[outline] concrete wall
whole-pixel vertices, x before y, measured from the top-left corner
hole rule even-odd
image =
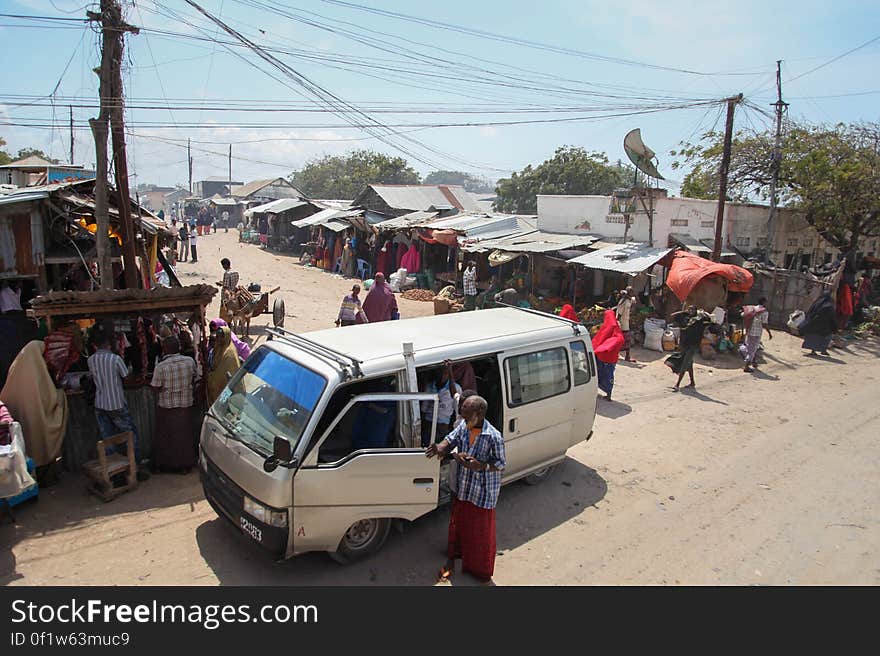
[[[539,230],[576,234],[595,233],[613,241],[621,241],[624,234],[624,215],[614,209],[611,196],[587,196],[537,195]],[[653,232],[653,245],[666,246],[670,232],[686,234],[698,240],[714,240],[717,202],[686,198],[662,198],[656,198]],[[772,259],[780,266],[786,266],[791,256],[810,266],[838,257],[839,252],[821,239],[816,231],[808,226],[800,213],[792,210],[780,209],[776,220],[772,245]],[[755,204],[726,203],[722,237],[723,247],[733,247],[748,255],[766,246],[769,207]],[[627,234],[627,240],[648,242],[648,222],[646,214],[637,207]],[[867,239],[860,249],[863,254],[878,254],[879,239]]]

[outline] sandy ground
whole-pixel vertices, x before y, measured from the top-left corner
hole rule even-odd
[[[502,489],[497,515],[498,551],[495,580],[498,585],[564,584],[880,584],[880,471],[878,386],[880,343],[853,342],[824,359],[805,357],[795,337],[775,332],[759,374],[744,374],[733,357],[697,363],[697,392],[670,393],[672,378],[659,353],[635,349],[638,364],[618,366],[614,402],[600,401],[593,440],[570,449],[566,460],[545,483],[532,487],[517,482]],[[41,493],[39,502],[18,508],[18,523],[0,526],[0,583],[16,585],[144,584],[265,585],[431,585],[443,557],[448,510],[442,509],[392,534],[381,553],[346,568],[317,553],[277,564],[219,519],[204,499],[196,474],[154,476],[134,492],[105,505],[86,493],[84,479],[73,474]],[[298,330],[330,326],[350,281],[297,265],[295,260],[238,244],[233,231],[199,239],[200,263],[178,265],[184,281],[220,279],[219,257],[229,255],[245,283],[280,284],[288,313],[287,327]],[[403,317],[432,313],[432,304],[400,301]],[[270,318],[265,315],[253,321],[255,335]],[[473,582],[458,573],[452,584],[469,586]]]

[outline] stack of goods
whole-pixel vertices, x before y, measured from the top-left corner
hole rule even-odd
[[[592,336],[598,331],[602,324],[604,319],[604,313],[607,309],[600,305],[594,305],[594,306],[584,308],[577,313],[582,324],[588,327]]]
[[[409,300],[420,301],[424,301],[426,302],[434,300],[435,296],[431,290],[425,289],[411,289],[403,292],[402,297]]]

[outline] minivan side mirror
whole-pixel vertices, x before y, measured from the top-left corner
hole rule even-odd
[[[291,463],[292,454],[290,441],[280,436],[276,435],[273,444],[273,455],[267,458],[264,462],[263,467],[265,472],[270,473],[276,469],[279,465],[287,467],[296,466]]]

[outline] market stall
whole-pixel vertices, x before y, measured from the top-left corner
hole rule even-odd
[[[207,360],[206,310],[217,290],[214,286],[201,284],[186,287],[149,290],[112,290],[88,292],[50,292],[34,299],[29,314],[39,321],[46,347],[44,357],[55,382],[66,393],[69,413],[62,451],[63,467],[74,472],[94,455],[98,432],[93,406],[87,391],[90,377],[86,360],[94,350],[90,342],[91,331],[97,324],[112,329],[114,334],[114,350],[122,356],[131,374],[125,379],[124,392],[129,409],[139,432],[142,457],[149,458],[152,452],[152,439],[155,422],[153,393],[149,386],[160,347],[158,337],[164,326],[177,335],[192,336],[191,340],[182,339],[181,353],[194,357],[199,373],[204,372]],[[204,404],[203,374],[196,390],[196,404]]]

